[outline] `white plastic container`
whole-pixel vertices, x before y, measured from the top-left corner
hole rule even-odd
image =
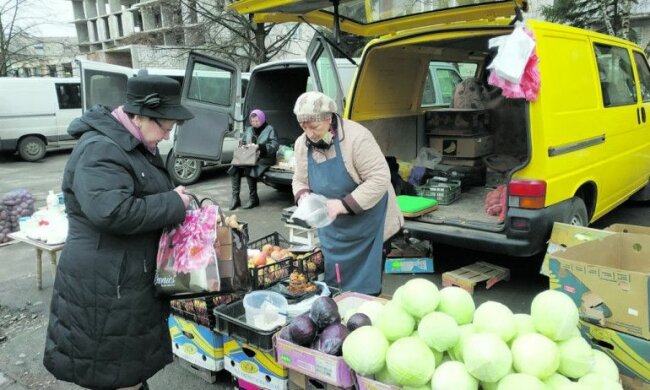
[[[53,190],[50,190],[46,198],[46,201],[47,209],[51,211],[58,211],[59,209],[59,201],[58,196],[54,194]]]
[[[245,312],[246,323],[249,325],[261,330],[271,330],[286,324],[287,318],[288,302],[281,294],[269,291],[254,291],[245,295],[243,301]]]

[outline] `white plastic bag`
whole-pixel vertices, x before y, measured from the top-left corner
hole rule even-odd
[[[442,155],[436,150],[432,148],[426,147],[422,147],[419,151],[415,160],[413,160],[413,166],[418,167],[423,167],[431,169],[435,169],[435,166],[442,161]]]
[[[498,47],[498,52],[491,64],[487,68],[495,72],[499,77],[515,84],[519,84],[525,69],[527,63],[535,47],[535,40],[528,35],[524,30],[523,24],[518,24],[510,35],[490,39],[489,44],[489,48]]]
[[[299,219],[306,222],[311,226],[317,228],[322,228],[332,223],[334,219],[329,216],[327,208],[327,198],[321,195],[310,193],[302,200],[291,217],[291,219]]]

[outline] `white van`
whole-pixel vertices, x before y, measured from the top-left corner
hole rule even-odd
[[[36,161],[43,158],[47,150],[73,147],[76,141],[66,133],[70,122],[81,114],[80,80],[76,78],[0,78],[0,146],[0,152],[18,152],[25,161]]]

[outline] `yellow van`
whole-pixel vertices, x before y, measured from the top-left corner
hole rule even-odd
[[[502,98],[500,89],[487,86],[487,66],[494,54],[488,47],[490,39],[510,34],[528,5],[524,0],[443,0],[426,2],[361,0],[342,1],[335,8],[330,1],[260,0],[240,0],[232,6],[239,13],[255,13],[255,20],[262,22],[304,21],[351,33],[375,38],[366,46],[346,102],[345,117],[363,124],[371,130],[385,153],[406,161],[412,160],[423,146],[437,148],[443,155],[443,165],[480,167],[470,171],[480,174],[466,183],[460,196],[456,201],[420,218],[408,220],[405,227],[415,234],[441,243],[518,256],[528,256],[544,250],[554,220],[585,226],[598,219],[632,196],[642,199],[650,199],[650,68],[641,48],[631,42],[586,30],[535,20],[524,21],[535,37],[541,84],[536,100]],[[433,60],[457,64],[459,68],[474,70],[469,76],[484,84],[489,98],[484,111],[489,120],[475,122],[487,135],[482,139],[459,136],[440,139],[429,119],[442,115],[454,115],[448,106],[423,106],[422,101],[429,65]],[[502,218],[485,212],[486,196],[501,183],[507,200]],[[461,150],[470,158],[446,157]],[[481,179],[481,164],[487,165]]]

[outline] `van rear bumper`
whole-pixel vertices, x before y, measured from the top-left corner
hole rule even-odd
[[[282,171],[268,170],[263,174],[262,181],[266,184],[270,186],[275,188],[282,187],[290,187],[292,183],[293,173],[289,172]]]
[[[480,230],[471,227],[436,224],[412,220],[407,220],[404,227],[415,237],[429,239],[435,244],[437,243],[493,253],[497,253],[517,257],[526,257],[534,255],[545,250],[550,233],[554,222],[566,222],[570,208],[570,201],[564,201],[552,206],[537,210],[532,210],[513,208],[509,208],[507,215],[505,228],[500,232]],[[529,229],[525,230],[516,230],[511,227],[512,218],[518,218],[527,220]]]

